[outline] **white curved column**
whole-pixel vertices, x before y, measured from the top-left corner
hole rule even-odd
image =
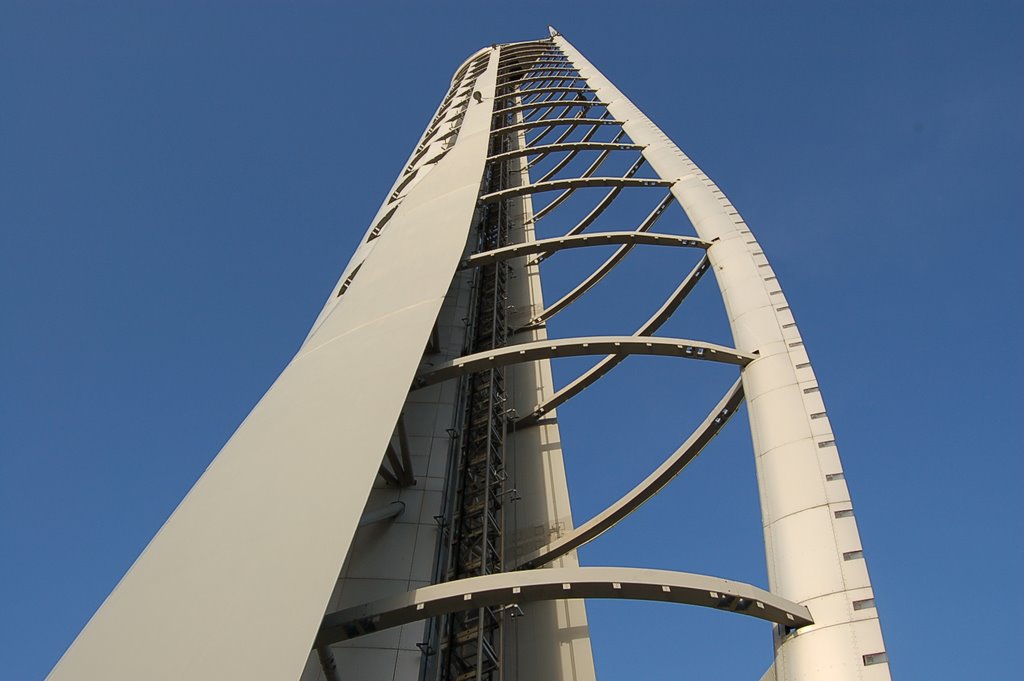
[[[564,38],[554,34],[554,43],[566,54],[614,118],[621,121],[632,142],[644,145],[643,156],[660,177],[673,182],[671,189],[702,238],[713,243],[707,251],[724,299],[737,350],[760,355],[742,370],[757,466],[771,592],[809,607],[816,623],[791,634],[776,629],[776,675],[787,681],[881,681],[890,677],[883,641],[857,528],[837,451],[816,380],[790,310],[775,275],[746,224],[714,183],[659,129]]]

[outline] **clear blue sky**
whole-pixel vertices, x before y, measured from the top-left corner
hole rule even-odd
[[[42,678],[291,356],[464,57],[484,44],[541,37],[553,23],[711,175],[744,214],[777,270],[808,344],[841,445],[897,679],[999,679],[1019,674],[1022,549],[1021,343],[1024,20],[1020,3],[961,2],[737,3],[560,3],[415,3],[2,3],[0,23],[0,679]],[[585,564],[635,564],[703,572],[765,584],[756,492],[744,414],[664,495],[580,554]],[[656,465],[718,395],[691,395],[703,382],[687,368],[637,360],[561,411],[577,520],[583,520]],[[635,603],[597,603],[589,607],[600,678],[756,679],[772,656],[767,625],[694,609]],[[627,333],[661,301],[642,292],[648,274],[635,266],[623,285],[551,327],[561,336],[580,328]],[[684,308],[673,332],[709,338],[722,330]],[[555,272],[551,295],[572,284]],[[572,364],[555,367],[558,381],[570,379]]]

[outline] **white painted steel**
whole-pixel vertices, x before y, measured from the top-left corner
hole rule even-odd
[[[474,608],[571,598],[626,599],[659,601],[722,609],[785,625],[804,626],[811,622],[809,611],[805,607],[748,584],[704,575],[663,570],[614,567],[572,567],[498,573],[428,586],[333,613],[326,617],[316,641],[317,646],[354,638],[436,615]]]
[[[577,548],[601,535],[641,506],[659,492],[699,455],[704,448],[737,410],[743,398],[742,382],[738,380],[701,424],[674,453],[669,456],[658,468],[626,494],[582,525],[563,535],[557,540],[523,557],[520,563],[521,568],[533,568],[542,566],[569,551]]]
[[[481,202],[491,202],[526,194],[533,194],[566,189],[572,189],[596,187],[669,187],[672,181],[643,178],[621,177],[582,177],[539,182],[525,186],[511,188],[485,195],[480,197]]]
[[[603,279],[633,248],[633,244],[624,244],[611,255],[580,283],[538,314],[531,320],[531,324],[538,324],[544,322],[569,306]],[[571,238],[579,235],[615,197],[620,188],[613,188],[590,212],[584,219],[570,230],[563,238]],[[670,192],[655,208],[633,231],[637,233],[648,232],[660,218],[664,211],[674,199]],[[637,162],[633,164],[631,170],[640,168]],[[543,261],[545,255],[537,257],[537,262]],[[709,244],[702,242],[705,251]]]
[[[676,357],[687,359],[710,361],[744,366],[753,361],[756,357],[725,346],[687,339],[660,337],[620,336],[591,336],[563,339],[552,339],[509,345],[468,355],[424,369],[417,377],[415,388],[427,386],[465,374],[493,367],[558,357],[612,354],[633,354]]]
[[[788,636],[777,630],[775,671],[780,681],[881,681],[890,678],[888,663],[866,665],[864,656],[885,651],[876,610],[853,610],[853,601],[873,596],[864,558],[843,556],[862,549],[854,517],[835,517],[835,510],[850,509],[850,498],[818,385],[791,312],[772,269],[746,224],[716,185],[572,45],[552,30],[554,43],[566,54],[614,118],[623,121],[623,127],[633,142],[644,146],[643,156],[660,177],[673,183],[671,189],[702,238],[713,243],[707,252],[723,295],[737,350],[760,355],[742,370],[754,445],[764,527],[770,589],[774,593],[809,607],[816,623]]]
[[[497,161],[524,156],[545,154],[564,151],[585,150],[642,150],[642,145],[604,142],[564,142],[566,143],[539,145],[534,147],[522,147],[493,156],[488,160]]]
[[[521,418],[517,423],[518,427],[529,425],[581,392],[610,371],[627,357],[624,353],[607,356],[592,367],[561,388],[547,400],[535,406],[531,413]],[[632,335],[640,337],[653,335],[668,319],[693,289],[710,266],[706,254],[690,272],[656,312]]]
[[[360,271],[342,298],[333,297],[302,348],[259,402],[49,675],[53,681],[165,679],[236,679],[274,681],[299,678],[366,502],[386,445],[392,435],[409,386],[464,250],[478,196],[490,132],[492,99],[469,103],[454,146],[421,180],[410,186],[385,231],[355,254]],[[487,66],[477,81],[482,92],[493,93],[498,50],[485,50]]]
[[[563,249],[598,246],[627,244],[631,246],[636,245],[649,245],[706,249],[709,244],[698,238],[668,234],[633,231],[619,231],[615,232],[594,232],[571,236],[556,237],[525,243],[520,243],[471,255],[464,262],[464,267],[477,266],[525,255],[541,253],[547,255]]]
[[[522,129],[527,130],[539,127],[571,124],[576,125],[590,125],[603,126],[618,125],[618,121],[609,119],[571,118],[557,117],[532,120],[514,124],[494,130],[495,134],[515,131]],[[553,108],[565,108],[569,109],[578,107],[589,108],[595,106],[586,100],[567,100],[554,102]]]

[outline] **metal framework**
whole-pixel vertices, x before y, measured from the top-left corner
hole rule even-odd
[[[425,681],[496,681],[521,677],[586,681],[594,676],[581,597],[655,600],[727,610],[772,622],[776,660],[763,678],[795,681],[890,679],[886,654],[848,490],[819,388],[790,307],[759,244],[723,192],[573,46],[552,29],[550,38],[481,49],[463,64],[298,353],[51,673],[50,679],[244,678],[248,681],[378,678]],[[571,525],[555,409],[637,354],[703,360],[737,367],[738,379],[679,448],[633,489],[580,527]],[[763,517],[769,589],[681,572],[577,566],[575,550],[612,528],[671,482],[726,425],[745,400],[749,414]],[[633,334],[548,339],[546,323],[595,287],[638,245],[700,250],[698,261],[664,302]],[[714,273],[733,333],[734,347],[655,335],[709,271]],[[618,248],[566,295],[545,306],[539,281],[540,264],[568,249],[612,245]],[[559,391],[551,383],[549,361],[582,354],[603,357]],[[652,233],[663,212],[676,205],[687,215],[695,234]],[[631,227],[590,230],[612,204],[636,211]],[[540,222],[560,226],[558,237],[536,238]]]
[[[808,610],[750,585],[711,577],[670,571],[629,568],[562,568],[521,573],[494,574],[435,585],[333,613],[325,619],[315,642],[317,647],[352,639],[428,617],[465,611],[468,607],[498,608],[511,603],[522,604],[564,598],[568,595],[577,598],[612,598],[660,601],[729,610],[793,628],[812,624]]]

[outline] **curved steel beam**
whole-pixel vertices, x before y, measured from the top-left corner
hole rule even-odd
[[[483,195],[479,200],[482,204],[529,194],[566,189],[575,189],[587,187],[670,187],[674,182],[666,180],[649,178],[599,177],[595,178],[569,178],[529,184],[511,188]],[[580,123],[588,123],[593,121],[583,120]]]
[[[526,57],[525,62],[521,64],[515,64],[498,69],[497,74],[499,79],[511,72],[522,70],[534,71],[537,70],[549,70],[553,68],[569,66],[571,67],[571,63],[567,60],[560,59],[558,60],[536,60],[535,57],[531,64],[530,57]]]
[[[558,69],[546,69],[537,75],[520,77],[515,79],[504,82],[497,86],[497,91],[502,94],[505,94],[507,88],[521,87],[521,91],[526,91],[531,87],[543,87],[546,80],[561,78],[579,80],[584,80],[578,74],[574,68],[560,68]]]
[[[553,143],[556,144],[561,144],[575,132],[578,126],[574,125],[564,126],[564,130],[557,136]],[[532,144],[528,141],[524,144],[524,148],[528,148],[532,146],[537,146],[536,140],[545,138],[547,134],[553,130],[555,126],[550,126],[543,130],[533,142]],[[590,129],[579,142],[589,142],[602,126],[594,125]],[[529,169],[542,161],[548,154],[540,154],[527,162],[526,168]],[[577,113],[575,118],[585,118],[589,112],[589,109],[584,108]],[[608,118],[606,111],[600,118]]]
[[[547,67],[553,65],[564,65],[569,63],[563,55],[555,54],[547,56],[538,50],[525,50],[518,53],[508,53],[514,56],[504,55],[507,58],[502,62],[507,64],[498,69],[499,78],[504,73],[514,70],[526,67],[533,68]],[[509,60],[514,63],[508,64]]]
[[[561,101],[594,101],[595,99],[579,92],[553,93],[552,94],[532,95],[527,90],[527,93],[520,92],[518,101],[520,105],[545,105]],[[525,121],[534,116],[535,112],[529,112],[522,117],[521,121]],[[496,111],[496,115],[502,112]],[[553,83],[550,85],[558,85]],[[547,112],[543,115],[547,116]]]
[[[517,84],[522,77],[545,76],[555,73],[562,73],[576,70],[575,68],[566,65],[560,66],[551,66],[536,68],[532,66],[522,65],[514,65],[504,74],[498,74],[499,83],[498,87]]]
[[[553,87],[530,89],[527,94],[531,96],[545,93],[558,92],[573,92],[585,94],[594,92],[592,88],[586,87],[551,86]],[[522,93],[515,91],[505,95],[499,95],[495,97],[495,101],[500,101],[513,100],[522,96]]]
[[[549,48],[553,45],[553,41],[551,37],[533,40],[504,43],[500,45],[502,53],[508,52],[514,52],[532,49]],[[559,49],[556,54],[563,54]]]
[[[592,540],[612,527],[626,517],[659,492],[689,464],[717,434],[736,411],[743,399],[742,379],[738,379],[731,388],[702,423],[674,453],[643,481],[599,514],[561,538],[525,556],[519,568],[526,569],[541,567]]]
[[[532,87],[525,91],[521,90],[515,90],[505,95],[495,95],[495,101],[502,102],[518,99],[520,104],[534,104],[544,101],[549,101],[553,96],[564,97],[575,97],[580,99],[595,98],[595,93],[587,87],[585,83],[569,84],[551,82],[546,84]]]
[[[542,82],[550,80],[568,80],[575,81],[584,79],[578,75],[568,75],[564,76],[552,75],[537,76],[521,78],[515,81],[499,86],[499,88],[515,85],[521,85],[525,83],[538,82]],[[530,88],[521,88],[520,92],[525,93],[530,92]],[[567,71],[575,71],[575,69],[557,69]]]
[[[522,79],[510,82],[508,85],[514,88],[519,88],[510,91],[522,97],[524,105],[534,90],[537,90],[550,87],[579,87],[585,85],[584,81],[578,76],[553,73],[547,75],[539,76],[534,79]],[[502,93],[502,97],[507,93]]]
[[[621,191],[623,187],[613,187],[580,222],[567,231],[563,236],[568,237],[580,234],[605,210]],[[638,232],[644,232],[649,231],[672,202],[672,196],[670,191],[633,231]],[[642,155],[623,176],[628,178],[634,176],[646,162]],[[535,265],[545,260],[548,256],[542,254],[529,264]],[[551,203],[541,209],[542,213],[546,212]],[[535,213],[534,220],[538,219]]]
[[[623,187],[613,187],[602,197],[591,211],[585,216],[572,228],[566,234],[566,236],[572,236],[582,232],[600,216],[622,191]],[[644,165],[645,159],[641,156],[624,176],[631,177]],[[551,206],[556,205],[554,201],[560,201],[560,196],[555,199],[540,211],[545,214]],[[530,221],[536,222],[540,218],[536,212]]]
[[[610,189],[587,215],[580,222],[567,232],[566,236],[574,235],[581,232],[595,220],[614,200],[623,189],[623,186],[615,186]],[[576,188],[572,187],[563,191],[543,207],[536,210],[530,220],[535,222],[541,219],[571,196]],[[647,163],[642,153],[622,177],[631,178]],[[594,174],[609,152],[602,152],[599,159],[589,167],[581,174],[581,178],[588,178]],[[527,166],[531,167],[541,159],[537,159]]]
[[[626,358],[625,354],[617,354],[607,356],[595,365],[558,391],[546,401],[536,406],[532,413],[516,421],[516,428],[522,428],[532,425],[546,414],[581,392],[605,375]],[[652,335],[671,315],[694,288],[709,266],[709,258],[705,255],[669,297],[659,310],[632,335],[639,337]]]
[[[573,150],[563,158],[557,162],[545,173],[540,177],[533,182],[544,182],[552,179],[574,159],[578,156],[580,150]],[[588,177],[594,174],[599,166],[604,162],[611,153],[612,149],[606,149],[601,151],[597,158],[580,177]],[[596,134],[600,130],[601,126],[595,125],[579,140],[582,142],[589,142]],[[613,143],[619,143],[625,133],[620,129],[611,141]],[[589,111],[589,106],[583,111]],[[530,164],[530,167],[535,164]]]
[[[700,341],[677,338],[640,338],[633,336],[591,336],[562,339],[551,339],[511,345],[463,356],[447,362],[421,369],[413,384],[414,389],[431,385],[452,378],[486,369],[537,360],[564,357],[610,354],[622,354],[664,356],[698,359],[741,366],[745,366],[755,359],[755,355],[742,353],[733,348]]]
[[[541,103],[541,107],[522,116],[518,119],[521,124],[528,121],[536,122],[540,125],[548,125],[540,135],[545,135],[556,127],[556,124],[547,124],[548,121],[567,118],[571,110],[575,108],[581,109],[574,115],[570,117],[574,119],[585,119],[589,112],[590,107],[585,103],[589,101],[583,98],[575,99],[566,99],[546,99]],[[573,125],[568,127],[563,135],[567,137],[577,127]],[[550,115],[559,107],[563,110],[553,116]],[[595,132],[600,126],[594,126]]]
[[[544,138],[558,126],[554,125],[547,125],[544,129],[539,132],[533,140],[525,140],[524,148],[529,148],[535,144],[537,140]],[[564,126],[565,128],[555,141],[556,144],[562,142],[575,132],[578,126],[575,124]],[[540,156],[527,164],[527,169],[543,160],[544,156]],[[586,118],[587,110],[583,109],[573,118],[582,119]],[[536,120],[541,121],[548,115],[549,111],[546,111]]]
[[[630,599],[678,603],[731,611],[790,627],[799,627],[814,624],[808,609],[749,584],[703,575],[662,570],[608,567],[576,567],[500,573],[463,579],[424,587],[329,614],[324,619],[314,642],[313,648],[352,639],[378,631],[440,615],[477,608],[572,598]]]
[[[560,54],[556,54],[544,59],[537,57],[535,62],[531,65],[530,70],[535,71],[558,69],[565,69],[569,68],[579,70],[570,61]]]
[[[509,48],[502,46],[501,51],[503,57],[509,57],[520,60],[530,58],[534,59],[545,58],[545,62],[550,57],[564,57],[560,52],[545,51],[543,48],[534,46],[525,48]]]
[[[583,281],[555,302],[531,319],[528,326],[535,326],[545,321],[567,307],[598,283],[602,279],[619,263],[632,248],[632,244],[627,243],[619,248],[603,263]],[[671,203],[674,198],[669,193],[655,208],[636,229],[637,234],[647,232],[655,223]],[[545,256],[541,256],[534,262],[538,263],[543,260]],[[578,233],[578,229],[574,227],[570,234]]]
[[[644,149],[641,145],[619,143],[601,142],[566,142],[564,143],[540,145],[529,149],[523,148],[497,154],[488,158],[488,162],[497,162],[523,156],[555,153],[563,151],[609,150],[636,151]]]
[[[525,120],[529,117],[535,115],[538,111],[543,110],[539,117],[544,117],[548,115],[553,108],[553,103],[560,101],[588,101],[584,96],[577,93],[572,95],[545,95],[536,99],[536,101],[531,103],[530,108],[536,107],[534,110],[525,112],[520,115],[523,117],[517,120]],[[512,111],[500,110],[502,111],[495,111],[495,116],[506,116],[516,112]],[[523,111],[523,106],[507,107],[507,109],[514,109],[517,111]]]
[[[547,119],[537,119],[514,124],[494,129],[491,134],[495,135],[522,130],[530,129],[547,125],[555,126],[560,125],[621,125],[621,121],[610,118],[551,118]],[[575,106],[581,104],[587,105],[591,100],[545,100],[544,105],[553,104],[555,109],[565,105]]]
[[[590,108],[586,107],[582,107],[580,111],[574,116],[570,117],[568,116],[570,109],[575,108],[571,103],[568,107],[559,102],[554,102],[553,105],[541,113],[537,118],[525,121],[520,125],[536,124],[537,127],[545,126],[543,131],[537,137],[544,137],[560,125],[556,121],[572,120],[587,121],[586,116]],[[549,119],[549,115],[557,108],[561,108],[562,110]],[[570,131],[574,130],[578,125],[574,123],[566,129]],[[527,140],[527,147],[529,143]]]
[[[555,126],[550,126],[538,134],[533,140],[527,141],[523,148],[528,149],[546,145],[539,145],[538,140],[545,139],[549,132],[553,130]],[[551,144],[561,144],[573,134],[578,126],[576,125],[564,126],[564,129]],[[594,124],[579,142],[589,142],[602,126]],[[529,170],[541,162],[547,157],[548,153],[542,153],[527,162],[526,167]],[[590,109],[583,109],[575,116],[578,118],[585,118]],[[607,111],[598,117],[601,118],[609,118]]]
[[[561,51],[550,50],[550,43],[543,44],[539,41],[535,43],[527,43],[500,45],[502,57],[510,55],[520,59],[524,56],[529,56],[535,58],[539,56],[564,57]]]
[[[584,104],[594,107],[602,107],[606,106],[606,102],[594,99],[578,99],[574,100],[543,100],[536,102],[511,106],[493,111],[497,115],[508,114],[535,109],[542,108],[553,102],[563,101],[564,102],[573,102],[577,104]]]
[[[478,266],[525,255],[539,253],[548,254],[564,249],[592,246],[601,246],[617,244],[667,246],[706,249],[710,246],[709,242],[690,236],[632,231],[619,231],[615,232],[596,232],[566,237],[557,237],[521,243],[474,254],[463,261],[462,268]]]
[[[570,62],[559,56],[554,59],[541,60],[539,59],[528,67],[527,72],[539,72],[557,70],[574,70],[578,71],[578,68]],[[514,69],[515,65],[507,68]]]

